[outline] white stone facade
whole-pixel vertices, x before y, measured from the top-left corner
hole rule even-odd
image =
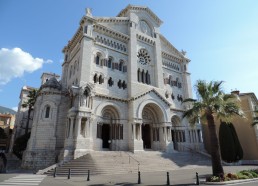
[[[117,17],[93,17],[90,8],[80,21],[80,25],[74,36],[63,49],[65,58],[62,68],[62,78],[58,83],[54,77],[45,83],[43,82],[35,105],[31,137],[23,160],[23,167],[45,167],[59,161],[67,161],[94,151],[108,150],[141,151],[146,149],[159,150],[169,152],[203,148],[201,133],[201,127],[191,128],[187,120],[182,118],[183,111],[186,109],[186,105],[182,104],[183,99],[191,97],[192,93],[190,79],[190,74],[187,67],[190,61],[186,56],[184,52],[180,52],[162,36],[159,31],[162,21],[147,7],[129,5],[119,13]]]

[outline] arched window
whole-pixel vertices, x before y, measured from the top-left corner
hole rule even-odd
[[[138,70],[138,74],[137,72],[138,78],[138,82],[141,82],[141,72],[139,68]]]
[[[101,74],[99,77],[99,84],[102,84],[104,81],[104,79]]]
[[[98,66],[100,62],[100,56],[101,55],[97,54],[96,59],[95,61]]]
[[[149,84],[149,75],[148,70],[145,75],[145,80],[146,84]]]
[[[112,57],[109,57],[108,62],[108,68],[111,68],[112,66]]]
[[[95,84],[98,80],[98,77],[96,73],[93,78]]]
[[[123,71],[123,66],[124,62],[121,60],[120,59],[119,66],[119,71]]]
[[[45,118],[49,118],[50,114],[50,106],[46,106],[45,113]]]
[[[142,79],[142,83],[145,83],[145,74],[144,70],[142,70],[141,79],[142,77],[141,81]]]
[[[111,76],[108,81],[109,86],[112,86],[113,85],[113,81]]]

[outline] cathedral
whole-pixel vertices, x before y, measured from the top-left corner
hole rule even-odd
[[[186,119],[181,117],[183,113],[189,106],[183,103],[184,99],[192,97],[191,81],[188,66],[190,62],[184,51],[178,51],[160,32],[160,27],[163,22],[148,7],[128,5],[115,17],[97,17],[92,15],[91,9],[87,8],[74,35],[63,49],[64,59],[61,77],[53,73],[43,73],[41,77],[41,83],[34,108],[31,136],[28,142],[26,150],[23,155],[23,167],[32,168],[43,168],[58,162],[71,160],[95,151],[129,151],[134,152],[151,150],[172,153],[179,151],[187,151],[191,149],[203,149],[201,126],[198,124],[193,128]]]

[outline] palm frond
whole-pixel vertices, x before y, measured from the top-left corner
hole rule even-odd
[[[184,99],[182,103],[191,102],[196,102],[197,100],[196,99],[188,98],[186,99]]]

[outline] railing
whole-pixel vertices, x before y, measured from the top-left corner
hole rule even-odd
[[[131,163],[131,159],[135,161],[137,163],[138,167],[138,173],[140,169],[140,162],[133,157],[127,152],[125,151],[121,151],[120,146],[119,146],[114,143],[111,145],[114,145],[118,150],[120,154],[121,157],[123,155],[121,154],[122,152],[128,156],[129,160],[129,165]]]

